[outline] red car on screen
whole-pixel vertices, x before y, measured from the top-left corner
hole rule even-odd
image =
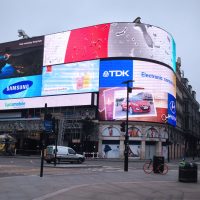
[[[135,96],[134,97],[130,97],[129,100],[129,112],[130,114],[139,113],[149,113],[151,109],[149,101],[145,100],[144,101],[141,97]],[[122,110],[123,111],[127,110],[127,102],[126,97],[121,104]]]

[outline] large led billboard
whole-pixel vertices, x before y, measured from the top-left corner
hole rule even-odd
[[[111,65],[109,67],[109,61],[107,61],[107,69],[104,68],[105,64],[103,61],[100,65],[100,81],[99,100],[99,116],[100,120],[126,120],[127,102],[127,90],[126,86],[119,85],[121,78],[121,83],[126,80],[124,78],[125,76],[127,80],[134,80],[132,92],[129,95],[129,102],[128,106],[129,120],[136,121],[143,121],[165,123],[167,122],[173,125],[177,124],[176,123],[176,113],[169,113],[169,106],[168,102],[173,100],[173,112],[175,109],[176,83],[176,78],[174,72],[170,69],[164,66],[154,63],[147,62],[143,61],[137,61],[135,60],[127,62],[123,60],[110,60]],[[105,71],[112,71],[112,78],[114,82],[111,82],[110,85],[106,83],[106,79],[109,79],[109,76],[105,77]],[[118,68],[113,69],[113,62],[119,62]],[[121,63],[123,63],[125,67],[120,68]],[[131,64],[132,66],[132,70],[129,70]],[[117,83],[114,87],[113,83]],[[124,71],[123,73],[118,71]],[[101,69],[101,65],[102,67],[104,70]]]
[[[18,109],[37,108],[42,108],[46,105],[44,104],[47,103],[48,107],[53,107],[72,106],[77,106],[92,105],[96,105],[96,103],[92,100],[94,99],[92,95],[92,93],[86,93],[82,94],[64,95],[54,96],[38,97],[30,98],[10,99],[4,100],[0,100],[0,106],[1,110],[9,110]]]
[[[32,97],[36,97],[54,95],[59,95],[77,93],[81,93],[98,92],[99,88],[99,60],[94,60],[90,61],[72,63],[68,64],[43,66],[43,70],[41,75],[30,76],[20,77],[14,78],[0,79],[0,99],[10,99]]]
[[[87,60],[91,60],[105,58],[111,58],[118,57],[141,59],[153,61],[161,63],[166,65],[170,67],[176,72],[176,48],[174,40],[172,36],[167,32],[160,28],[150,25],[134,23],[112,23],[110,24],[104,24],[77,29],[66,32],[49,35],[45,36],[45,41],[44,56],[43,65],[61,64],[66,63],[77,62]]]
[[[75,93],[98,92],[99,88],[99,60],[95,60],[91,61],[80,62],[65,64],[50,66],[43,67],[42,80],[42,96],[51,95],[69,94],[74,93]]]
[[[43,55],[43,37],[37,37],[33,38],[22,40],[6,43],[0,44],[0,79],[28,76],[34,75],[38,75],[42,73]]]
[[[108,50],[108,57],[127,57],[140,58],[157,61],[166,64],[171,67],[176,72],[176,49],[174,40],[172,36],[168,33],[162,29],[151,25],[147,25],[142,23],[112,23],[110,27],[109,35]]]

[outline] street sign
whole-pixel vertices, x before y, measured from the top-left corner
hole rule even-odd
[[[44,127],[46,132],[52,132],[53,124],[52,119],[51,121],[49,120],[44,120]]]

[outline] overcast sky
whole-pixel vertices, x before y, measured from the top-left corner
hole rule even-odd
[[[184,70],[184,76],[189,79],[189,83],[196,92],[198,101],[200,104],[200,62],[198,62],[200,55],[200,0],[118,0],[17,0],[0,0],[0,17],[1,21],[0,34],[0,43],[8,42],[19,39],[17,29],[23,29],[31,37],[54,33],[103,23],[116,22],[132,22],[136,17],[140,16],[143,23],[150,24],[163,28],[172,34],[176,43],[177,53],[177,57],[181,57],[182,63],[182,70]]]

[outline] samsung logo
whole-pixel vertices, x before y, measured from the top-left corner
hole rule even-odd
[[[8,95],[9,94],[15,94],[26,90],[30,88],[33,84],[33,82],[31,81],[21,81],[16,83],[15,83],[9,86],[3,90],[3,93]]]

